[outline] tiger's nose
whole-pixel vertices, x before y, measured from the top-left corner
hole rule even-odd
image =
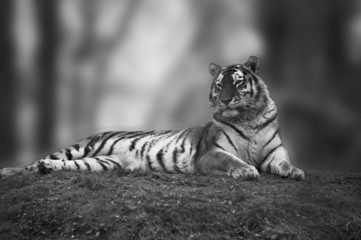
[[[221,102],[225,104],[226,105],[227,105],[231,102],[233,98],[225,98],[221,99]]]

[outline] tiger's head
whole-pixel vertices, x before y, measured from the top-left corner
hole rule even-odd
[[[250,120],[255,117],[266,107],[269,96],[266,86],[258,74],[259,65],[259,61],[257,57],[251,56],[245,64],[236,64],[224,67],[218,65],[213,63],[209,64],[209,71],[213,78],[213,82],[211,86],[209,97],[210,103],[216,118],[226,119],[230,118],[244,120]]]

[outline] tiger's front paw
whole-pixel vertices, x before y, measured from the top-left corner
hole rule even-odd
[[[246,180],[259,180],[259,174],[257,170],[254,166],[246,166],[248,167],[238,168],[234,169],[230,174],[233,178],[237,179]]]
[[[305,178],[305,176],[304,171],[298,168],[291,165],[290,163],[286,162],[282,162],[279,167],[280,167],[278,174],[282,177],[298,180],[304,180]]]

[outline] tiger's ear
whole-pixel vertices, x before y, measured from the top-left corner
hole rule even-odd
[[[213,76],[214,76],[220,72],[221,68],[219,65],[212,63],[209,65],[209,73]]]
[[[255,73],[258,74],[259,72],[259,60],[258,58],[254,56],[250,56],[248,59],[248,60],[244,65],[250,69]]]

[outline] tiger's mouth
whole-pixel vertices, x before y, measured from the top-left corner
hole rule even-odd
[[[219,109],[223,117],[234,117],[238,115],[239,113],[238,108],[241,107],[241,103],[239,102],[235,103],[231,102],[227,104],[227,105],[221,102],[220,102],[218,106],[219,106]]]
[[[217,101],[218,105],[220,108],[220,109],[224,110],[229,109],[229,110],[233,110],[237,108],[242,106],[241,98],[239,97],[235,97],[237,98],[231,99],[233,100],[227,103],[225,103],[220,100]]]

